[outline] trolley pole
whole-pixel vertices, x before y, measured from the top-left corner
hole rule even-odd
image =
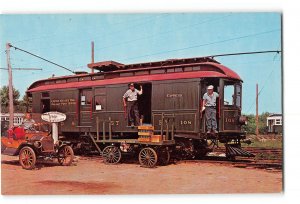
[[[9,126],[10,128],[13,127],[14,110],[13,99],[13,92],[12,75],[12,70],[10,60],[10,47],[11,47],[10,43],[6,43],[6,48],[7,62],[8,76],[8,80],[9,98]]]
[[[91,63],[94,63],[94,41],[92,41],[91,44]],[[94,69],[93,68],[91,69],[92,73],[94,73]]]
[[[258,125],[259,123],[258,108],[258,84],[256,84],[256,134],[258,137],[259,131]]]

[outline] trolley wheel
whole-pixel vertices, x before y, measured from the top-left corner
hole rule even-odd
[[[160,151],[159,152],[158,156],[159,154],[158,161],[159,159],[159,164],[163,166],[168,165],[170,160],[170,153],[168,149],[166,148],[162,148],[158,150]]]
[[[121,152],[118,147],[112,146],[107,146],[107,148],[106,146],[102,152],[102,156],[105,164],[116,164],[120,162],[121,158]]]
[[[19,163],[21,164],[22,168],[27,169],[25,170],[30,170],[35,168],[36,160],[36,155],[34,151],[31,147],[27,146],[25,146],[20,150],[19,157]]]
[[[61,147],[58,151],[58,161],[60,165],[65,166],[70,166],[72,163],[74,158],[74,154],[73,149],[69,146],[68,145]]]
[[[156,152],[153,148],[147,147],[148,148],[144,148],[140,151],[139,156],[139,161],[142,167],[145,167],[152,168],[156,166],[158,159],[157,153]]]

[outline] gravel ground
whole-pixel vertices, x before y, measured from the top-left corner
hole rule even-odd
[[[235,168],[227,165],[198,162],[172,164],[151,169],[145,168],[141,168],[138,163],[123,163],[116,165],[105,165],[100,158],[77,157],[76,161],[72,166],[66,167],[60,166],[55,162],[40,163],[35,170],[23,170],[18,162],[18,157],[13,157],[2,155],[2,166],[1,170],[2,181],[1,186],[3,195],[39,195],[44,194],[48,195],[57,194],[184,194],[249,193],[277,193],[282,192],[282,171],[269,171],[261,169]]]

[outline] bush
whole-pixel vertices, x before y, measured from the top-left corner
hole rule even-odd
[[[254,114],[248,114],[250,115],[245,115],[247,118],[248,123],[242,127],[242,130],[247,132],[249,134],[255,134],[256,132],[256,118]],[[259,116],[259,134],[267,134],[268,130],[267,123],[267,117],[271,114],[267,112],[265,112],[260,115]]]

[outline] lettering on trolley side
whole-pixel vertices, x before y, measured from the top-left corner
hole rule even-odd
[[[114,126],[118,126],[119,125],[119,121],[111,121],[111,125]]]
[[[166,97],[169,98],[179,98],[183,96],[182,94],[167,94]]]
[[[180,120],[179,123],[181,125],[192,125],[192,121],[190,120]],[[160,120],[158,121],[159,125],[160,127],[162,123],[162,120]]]
[[[235,121],[235,119],[234,118],[230,118],[226,117],[225,120],[226,123],[234,123]]]
[[[192,121],[188,120],[181,120],[180,123],[180,125],[192,125]]]
[[[76,105],[76,100],[74,99],[54,99],[50,101],[52,107],[53,106],[61,106],[72,105]]]

